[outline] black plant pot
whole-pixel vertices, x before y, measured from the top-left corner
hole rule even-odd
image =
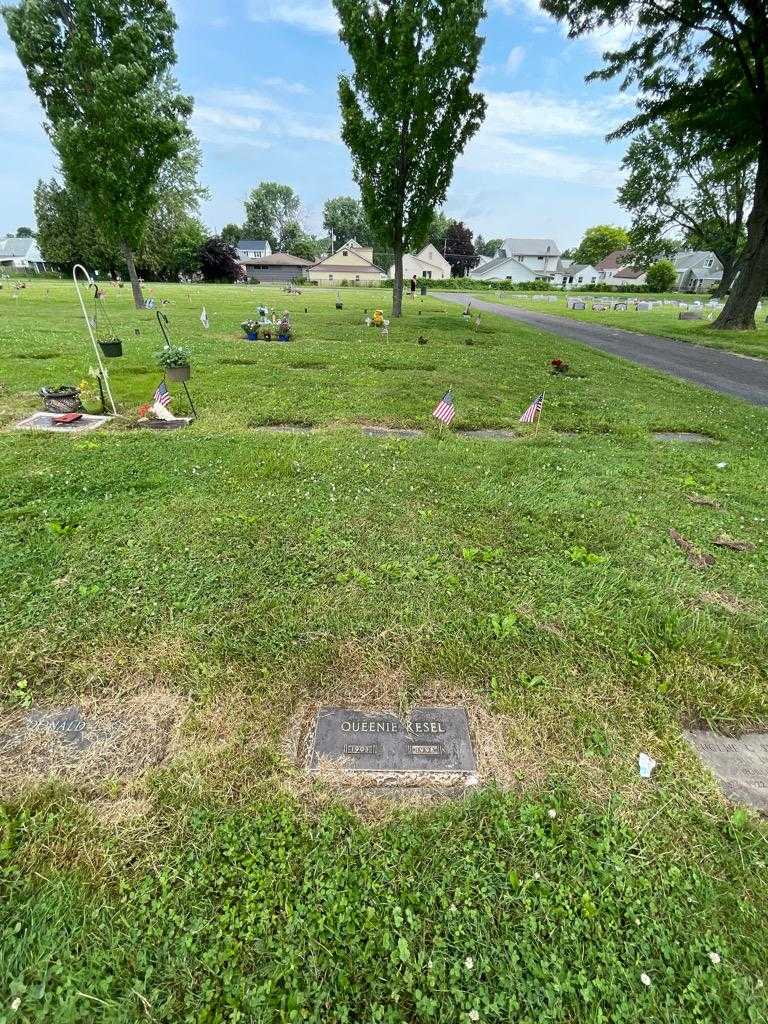
[[[339,302],[338,301],[335,305],[335,308],[338,310],[342,310],[343,308],[343,303]]]
[[[107,358],[114,358],[121,357],[123,353],[122,342],[118,339],[108,341],[100,341],[99,344],[103,354]]]
[[[191,375],[191,370],[189,365],[184,366],[175,366],[166,368],[166,374],[169,380],[179,382],[184,382],[189,380]]]

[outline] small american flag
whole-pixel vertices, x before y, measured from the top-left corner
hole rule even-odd
[[[164,382],[161,382],[157,388],[153,398],[153,403],[158,403],[163,406],[167,407],[171,401],[171,396]]]
[[[449,391],[444,396],[433,411],[432,416],[444,424],[449,426],[455,415],[455,410],[452,393]]]
[[[536,421],[536,418],[540,416],[542,410],[544,398],[544,393],[538,395],[521,416],[519,422],[524,423],[532,423]]]
[[[200,317],[200,320],[204,327],[208,330],[209,324],[208,316],[205,307],[203,307]]]

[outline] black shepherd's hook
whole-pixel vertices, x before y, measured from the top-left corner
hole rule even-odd
[[[156,312],[157,319],[163,336],[165,341],[166,346],[170,346],[171,344],[169,336],[165,326],[169,323],[167,316],[158,309]]]

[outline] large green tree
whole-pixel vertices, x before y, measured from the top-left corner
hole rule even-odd
[[[374,245],[374,239],[360,200],[351,196],[339,196],[326,200],[323,209],[323,228],[332,236],[335,247],[350,239],[354,239],[362,245]]]
[[[580,244],[574,253],[573,259],[578,263],[594,266],[611,253],[618,250],[625,250],[629,248],[630,237],[627,231],[623,228],[611,225],[597,225],[587,229]]]
[[[268,241],[273,251],[281,248],[284,231],[287,225],[296,221],[300,207],[300,199],[291,186],[275,182],[267,181],[261,183],[251,191],[245,202],[246,221],[243,227],[243,238]]]
[[[665,255],[662,244],[669,231],[682,236],[688,247],[714,251],[722,263],[725,271],[717,294],[726,295],[736,273],[738,260],[746,240],[745,226],[749,202],[754,190],[755,167],[738,154],[723,150],[707,154],[702,152],[701,140],[683,124],[661,120],[632,140],[622,165],[629,173],[619,192],[619,202],[633,217],[632,250],[651,257]]]
[[[452,177],[455,160],[482,122],[486,107],[483,96],[472,91],[483,41],[476,30],[485,10],[480,0],[333,0],[341,23],[340,37],[349,50],[354,66],[353,75],[339,78],[339,93],[342,117],[342,135],[349,148],[367,219],[378,241],[392,249],[395,267],[392,316],[401,316],[404,253],[425,243],[436,207],[443,202]]]
[[[745,164],[756,162],[755,182],[739,274],[723,309],[713,326],[719,329],[753,329],[755,311],[760,295],[768,282],[768,3],[764,0],[552,0],[541,0],[542,8],[567,24],[571,39],[622,23],[635,27],[625,48],[604,53],[603,66],[588,77],[607,80],[620,75],[623,89],[636,88],[638,113],[612,133],[611,138],[626,137],[669,116],[696,132],[702,152],[711,154],[728,148],[734,156],[740,153]]]
[[[47,133],[57,151],[66,182],[89,207],[103,235],[120,248],[127,265],[137,307],[144,305],[134,260],[151,212],[158,202],[158,182],[163,165],[179,153],[188,138],[187,120],[192,110],[192,99],[180,95],[171,74],[176,58],[173,42],[176,22],[166,0],[23,0],[17,5],[1,9],[30,85],[42,105]]]
[[[198,217],[200,201],[208,194],[197,182],[200,159],[199,144],[191,137],[181,152],[162,167],[158,183],[158,200],[150,213],[139,245],[134,255],[137,268],[146,277],[173,279],[181,272],[188,273],[198,268],[197,252],[207,235]],[[54,179],[49,182],[39,182],[35,192],[35,209],[39,230],[38,242],[47,261],[69,268],[77,262],[104,269],[116,270],[122,263],[120,248],[101,230],[101,223],[90,208],[74,190]]]

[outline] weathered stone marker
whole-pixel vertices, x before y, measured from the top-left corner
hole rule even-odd
[[[744,803],[764,812],[768,812],[768,734],[748,733],[737,739],[704,730],[684,731],[685,738],[695,749],[703,761],[712,771],[725,795],[734,801]]]
[[[312,771],[329,762],[338,762],[339,771],[352,774],[363,773],[378,785],[414,785],[436,781],[431,777],[440,774],[442,782],[450,784],[464,781],[475,772],[476,762],[470,736],[467,712],[462,708],[440,707],[414,708],[406,721],[390,712],[370,712],[337,708],[322,708],[318,711],[310,747],[308,767]]]

